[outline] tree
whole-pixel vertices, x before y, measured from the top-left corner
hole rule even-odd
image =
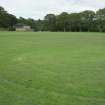
[[[65,12],[64,12],[62,13],[61,14],[57,16],[57,22],[56,20],[57,30],[60,31],[65,31],[63,32],[67,31],[67,27],[69,23],[68,24],[69,14]]]
[[[44,29],[47,31],[56,31],[56,16],[53,14],[47,14],[44,19]]]
[[[73,14],[69,14],[69,27],[70,31],[81,31],[81,27],[80,14],[78,13],[71,13]]]
[[[99,9],[96,13],[96,18],[98,31],[103,32],[101,31],[105,31],[105,8],[103,9]]]
[[[17,19],[14,15],[8,14],[9,22],[9,29],[10,31],[14,31],[15,29],[14,30],[14,25],[17,23]]]
[[[12,29],[14,24],[16,24],[17,20],[17,18],[15,16],[8,13],[7,13],[3,7],[0,7],[0,27],[3,28],[7,28],[11,30]]]
[[[94,21],[93,20],[95,16],[95,12],[93,11],[88,10],[84,11],[80,13],[81,17],[81,21],[82,25],[80,26],[82,26],[82,30],[85,31],[90,31],[91,29],[91,27]]]

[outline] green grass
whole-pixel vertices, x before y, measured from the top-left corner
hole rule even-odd
[[[31,33],[21,32],[0,32],[0,105],[105,105],[105,33],[51,33],[49,32],[40,33],[29,32]]]

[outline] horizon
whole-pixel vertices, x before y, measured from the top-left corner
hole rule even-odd
[[[6,10],[7,11],[12,14],[16,16],[17,17],[31,18],[36,19],[43,19],[45,15],[50,13],[58,15],[59,14],[63,12],[73,13],[76,12],[76,13],[86,10],[90,10],[97,11],[97,10],[105,7],[105,0],[92,0],[94,1],[88,0],[78,0],[80,1],[74,0],[57,0],[57,1],[55,0],[51,1],[45,0],[45,2],[44,2],[41,0],[40,0],[37,2],[36,0],[32,1],[34,0],[12,0],[6,1],[6,0],[4,1],[0,1],[0,5],[4,7]],[[22,4],[24,5],[21,5]]]

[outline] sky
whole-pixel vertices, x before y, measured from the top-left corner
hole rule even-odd
[[[92,10],[96,11],[97,9],[104,8],[105,6],[105,0],[0,0],[0,6],[3,6],[9,13],[13,14],[18,17],[21,17],[19,16],[26,18],[27,18],[31,17],[29,18],[40,19],[38,18],[43,19],[45,15],[50,13],[59,14],[62,12],[66,12],[70,13],[74,12],[78,12],[86,10]]]

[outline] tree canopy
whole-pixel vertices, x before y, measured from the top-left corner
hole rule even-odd
[[[47,14],[44,18],[43,20],[37,19],[39,20],[37,20],[30,18],[26,19],[22,17],[18,18],[17,17],[13,15],[8,13],[4,8],[0,6],[0,28],[7,28],[9,30],[14,30],[13,26],[18,23],[23,23],[27,25],[31,26],[32,29],[34,29],[34,31],[61,31],[66,32],[64,31],[69,32],[82,32],[87,31],[87,32],[91,31],[96,32],[94,31],[101,32],[105,32],[105,8],[101,9],[99,9],[99,10],[95,12],[90,10],[86,10],[82,12],[78,13],[70,13],[64,12],[58,15],[52,14]]]

